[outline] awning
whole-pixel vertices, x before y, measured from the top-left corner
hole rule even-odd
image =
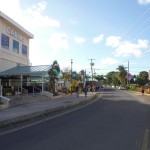
[[[86,78],[86,80],[85,78],[86,82],[92,82],[92,78]],[[93,80],[93,81],[97,82],[99,81],[94,78],[93,79]]]
[[[7,76],[22,75],[35,75],[39,74],[37,75],[42,74],[40,75],[44,74],[48,74],[48,70],[52,67],[49,65],[42,65],[38,66],[18,66],[7,70],[2,72],[0,72],[0,76],[4,76],[2,77]]]

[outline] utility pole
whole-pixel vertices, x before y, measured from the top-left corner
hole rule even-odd
[[[93,93],[93,68],[92,68],[94,65],[93,60],[96,60],[94,59],[88,59],[92,62],[90,63],[91,69],[92,78],[92,82],[91,89]]]
[[[129,75],[129,60],[128,62],[128,77]],[[128,80],[128,85],[130,85],[130,80]]]
[[[71,59],[71,84],[72,82],[72,69],[73,59]],[[71,96],[72,94],[72,84],[71,86]]]
[[[85,89],[86,81],[86,69],[84,71],[83,82],[83,86]]]
[[[128,76],[129,78],[129,60],[128,62],[128,66],[127,69],[128,67],[127,74],[127,88],[129,84]]]

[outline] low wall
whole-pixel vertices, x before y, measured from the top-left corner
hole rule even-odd
[[[10,99],[2,96],[0,96],[0,101],[4,104],[0,105],[0,109],[4,109],[9,107],[9,103]]]

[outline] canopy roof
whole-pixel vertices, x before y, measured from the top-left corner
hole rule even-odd
[[[86,82],[92,82],[92,78],[86,78]],[[99,81],[94,78],[93,79],[93,80],[93,81],[97,82]]]
[[[38,66],[18,66],[7,70],[2,72],[0,72],[0,76],[5,76],[20,75],[31,75],[44,74],[48,74],[48,70],[52,67],[49,65],[42,65]]]

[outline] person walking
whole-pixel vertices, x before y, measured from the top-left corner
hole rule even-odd
[[[141,88],[142,97],[144,94],[144,92],[145,90],[143,85]]]
[[[79,97],[79,86],[77,84],[76,89],[76,96]]]
[[[85,85],[84,91],[85,95],[85,99],[87,96],[87,92],[88,90],[86,86]]]

